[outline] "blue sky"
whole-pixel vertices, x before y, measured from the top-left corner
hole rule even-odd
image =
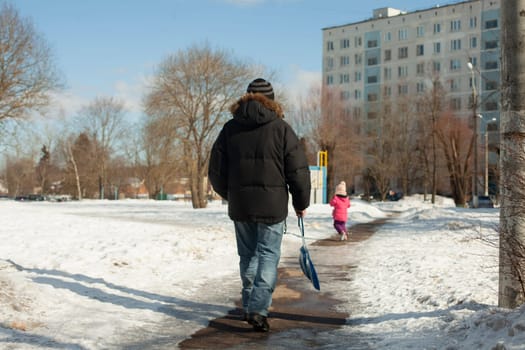
[[[424,9],[438,4],[438,0],[369,0],[364,2],[352,0],[113,0],[0,0],[14,5],[22,16],[32,20],[38,32],[43,35],[53,49],[58,67],[64,75],[67,85],[67,90],[61,99],[65,109],[70,113],[98,96],[113,96],[123,99],[130,110],[138,114],[144,83],[153,72],[155,67],[168,55],[195,44],[207,42],[213,47],[229,50],[237,57],[249,60],[266,66],[276,71],[285,89],[302,89],[310,79],[319,79],[321,70],[322,28],[354,22],[370,18],[374,8],[392,7],[407,11]],[[441,5],[455,1],[445,1]]]

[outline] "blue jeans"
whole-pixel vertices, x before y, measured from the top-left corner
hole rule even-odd
[[[235,221],[234,223],[236,234],[237,248],[240,259],[240,273],[242,284],[242,301],[244,312],[253,313],[257,313],[264,316],[268,316],[268,310],[272,301],[272,295],[276,285],[277,279],[277,269],[281,254],[281,244],[284,231],[284,221],[270,225],[262,223],[248,222],[241,222]]]

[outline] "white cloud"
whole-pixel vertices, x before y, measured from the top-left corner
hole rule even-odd
[[[291,72],[290,77],[285,84],[285,90],[291,103],[295,105],[298,103],[301,96],[306,96],[309,90],[312,86],[321,84],[322,77],[321,72],[317,71],[307,71],[302,69],[298,66],[291,66]]]
[[[138,77],[135,81],[131,82],[120,80],[115,81],[110,92],[103,92],[99,94],[93,94],[93,91],[80,91],[73,89],[53,94],[52,99],[52,104],[48,109],[47,115],[51,117],[71,117],[77,115],[80,109],[88,105],[97,97],[104,96],[112,96],[122,101],[127,111],[130,115],[132,119],[136,119],[142,114],[142,98],[147,86],[148,77]]]
[[[53,94],[53,101],[50,110],[50,114],[58,117],[71,116],[77,114],[78,110],[89,103],[90,99],[84,96],[78,95],[69,90]]]
[[[114,85],[115,97],[123,101],[126,109],[132,113],[142,113],[142,107],[141,102],[144,89],[144,85],[141,81],[134,84],[130,84],[124,81],[116,81]]]

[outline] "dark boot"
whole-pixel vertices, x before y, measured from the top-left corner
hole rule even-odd
[[[248,323],[252,325],[254,330],[260,332],[269,332],[270,328],[268,321],[266,316],[263,316],[259,314],[253,313],[251,313],[248,318]]]

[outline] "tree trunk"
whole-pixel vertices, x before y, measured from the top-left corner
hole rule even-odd
[[[501,1],[501,39],[502,57],[501,78],[502,82],[501,141],[500,166],[501,172],[501,190],[499,268],[499,307],[514,308],[525,302],[525,292],[524,288],[525,270],[524,246],[525,238],[525,156],[524,152],[525,142],[525,46],[525,0]]]
[[[80,182],[80,178],[76,160],[75,159],[74,153],[72,149],[71,143],[67,140],[66,146],[66,150],[69,160],[73,166],[74,173],[75,177],[75,181],[77,190],[77,198],[78,200],[82,200],[82,194]]]
[[[206,194],[204,188],[204,178],[201,174],[192,175],[191,182],[191,188],[192,204],[194,209],[207,208],[207,199]]]

